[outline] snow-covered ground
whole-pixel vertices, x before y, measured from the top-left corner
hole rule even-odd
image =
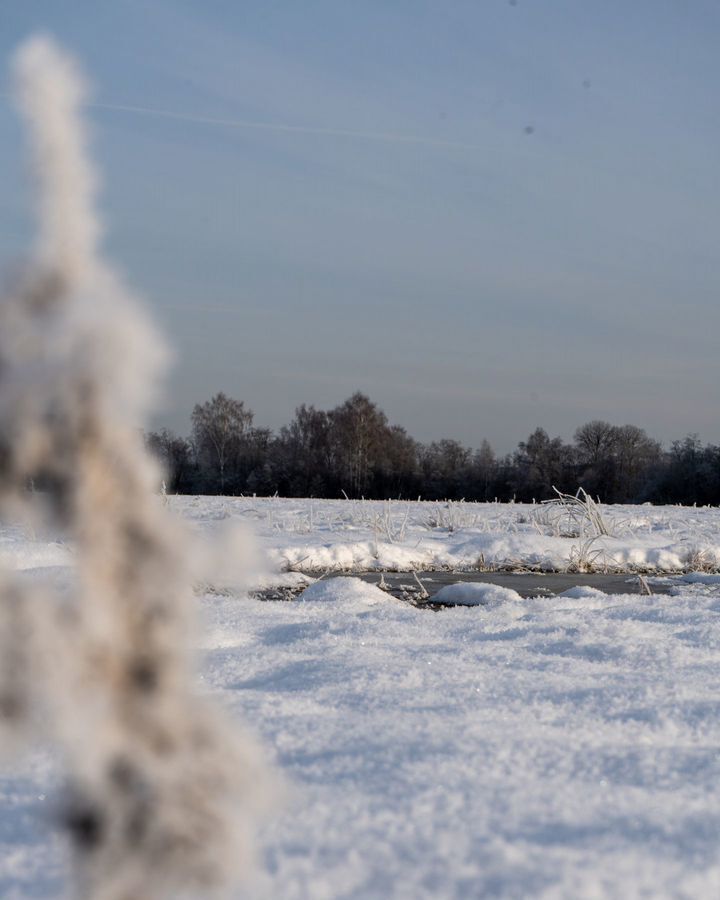
[[[720,560],[720,508],[629,506],[603,506],[598,509],[609,536],[598,536],[592,522],[573,517],[571,510],[553,505],[308,500],[237,498],[173,497],[170,502],[184,517],[205,527],[219,521],[249,523],[276,569],[295,569],[318,573],[384,569],[401,571],[433,569],[532,568],[562,572],[574,567],[649,572],[674,572],[717,567]]]
[[[259,873],[237,898],[461,898],[494,897],[632,898],[647,897],[712,898],[720,897],[720,576],[708,573],[673,576],[672,596],[607,595],[582,587],[559,596],[523,600],[509,590],[475,587],[477,605],[433,611],[412,607],[357,579],[327,575],[290,603],[266,603],[236,589],[213,584],[200,597],[205,627],[200,642],[203,685],[260,737],[288,785],[284,807],[259,834]],[[450,505],[172,497],[170,504],[202,531],[235,519],[252,522],[271,563],[257,581],[266,586],[303,578],[279,569],[427,568],[432,566],[521,565],[566,569],[586,535],[559,536],[564,527],[542,510],[521,505]],[[0,779],[0,897],[56,897],[63,884],[63,850],[41,823],[52,802],[54,770],[47,755],[39,750],[18,772]],[[624,564],[648,571],[712,568],[712,557],[720,551],[719,509],[612,507],[601,510],[613,536],[591,543]],[[31,570],[72,565],[72,549],[8,528],[0,533],[0,557],[6,566]]]

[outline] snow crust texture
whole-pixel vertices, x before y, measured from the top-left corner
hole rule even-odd
[[[261,831],[261,874],[233,895],[237,900],[423,898],[715,898],[720,895],[720,576],[705,573],[672,577],[673,596],[609,595],[585,586],[555,597],[494,596],[492,602],[433,611],[401,603],[359,579],[327,576],[306,589],[299,602],[263,602],[246,593],[210,591],[200,597],[205,623],[201,684],[242,721],[251,723],[290,785],[285,810]],[[50,758],[38,751],[17,774],[0,781],[0,896],[56,897],[64,881],[62,850],[41,827],[54,777]],[[288,546],[278,510],[301,510],[302,501],[197,499],[177,503],[201,533],[242,508],[260,523],[260,541],[280,556]],[[623,508],[622,515],[634,517],[640,537],[628,532],[628,544],[659,532],[678,543],[705,540],[717,521],[718,510]],[[269,572],[263,583],[306,585],[303,577]],[[1,537],[22,564],[22,535],[6,531]],[[508,521],[519,509],[491,507],[492,522]],[[48,542],[47,566],[59,573],[56,549]],[[327,544],[347,537],[340,528],[322,533]],[[297,535],[307,549],[318,535]],[[330,504],[334,516],[344,515],[341,505]]]
[[[561,596],[431,612],[389,602],[364,608],[347,602],[345,578],[324,581],[323,603],[244,604],[225,597],[208,600],[207,612],[224,638],[224,647],[207,651],[205,677],[245,719],[255,722],[295,787],[294,804],[265,834],[265,876],[244,896],[304,898],[633,897],[717,897],[720,890],[720,658],[720,594],[706,584],[673,597],[609,596],[587,589]]]

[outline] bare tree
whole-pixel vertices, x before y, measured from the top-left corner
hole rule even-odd
[[[616,428],[616,442],[615,451],[617,471],[616,475],[617,481],[616,487],[618,500],[625,501],[643,499],[643,482],[647,482],[650,470],[658,464],[662,453],[660,444],[648,436],[644,429],[633,425],[625,425]]]
[[[221,493],[225,492],[228,479],[233,474],[233,466],[237,461],[243,436],[252,424],[254,413],[245,407],[243,401],[237,401],[220,392],[209,401],[195,406],[192,413],[193,438],[198,458],[207,465],[216,478]]]
[[[421,468],[423,475],[423,495],[432,499],[459,499],[464,492],[464,487],[469,474],[472,451],[454,439],[443,439],[425,446],[420,451]]]
[[[365,492],[369,484],[372,466],[377,463],[379,450],[388,427],[387,416],[365,395],[357,391],[354,395],[329,413],[333,437],[337,452],[341,476],[347,480],[347,487],[354,496],[359,496]]]
[[[515,476],[515,486],[519,499],[531,500],[549,497],[554,487],[565,489],[569,486],[569,479],[573,469],[573,448],[565,444],[560,437],[550,439],[546,431],[538,427],[525,442],[520,442],[514,456]]]
[[[145,435],[145,443],[147,448],[159,461],[163,468],[169,491],[180,491],[183,486],[191,465],[192,448],[189,442],[184,438],[179,437],[164,427],[158,432],[150,432]]]
[[[295,416],[290,424],[282,428],[277,448],[282,460],[281,464],[286,473],[288,488],[294,495],[309,496],[322,496],[326,491],[335,468],[330,437],[330,420],[327,412],[303,404],[295,410]]]
[[[418,463],[419,445],[402,426],[393,425],[386,429],[381,451],[379,466],[380,472],[377,486],[381,492],[381,496],[390,496],[395,497],[406,496],[411,490],[416,496],[419,489],[419,468]]]
[[[594,467],[598,467],[613,454],[617,441],[617,428],[606,421],[598,420],[593,420],[577,428],[573,439],[578,450],[580,464]]]
[[[473,478],[475,485],[475,495],[478,499],[487,500],[491,499],[491,488],[497,475],[498,465],[497,458],[489,442],[484,438],[479,449],[475,452],[472,463],[473,473]]]
[[[578,463],[578,484],[591,494],[598,494],[605,500],[613,500],[617,468],[617,457],[618,431],[617,427],[603,420],[593,420],[579,427],[575,432],[574,442]]]

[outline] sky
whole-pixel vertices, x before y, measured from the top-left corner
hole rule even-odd
[[[0,264],[11,267],[26,251],[32,235],[32,207],[20,126],[8,95],[8,62],[20,41],[38,31],[53,35],[80,59],[95,88],[89,114],[95,156],[102,171],[106,252],[142,296],[174,349],[175,362],[154,424],[189,433],[191,408],[221,390],[251,406],[258,425],[279,429],[303,401],[328,409],[360,389],[420,441],[451,437],[477,447],[484,438],[504,453],[539,426],[569,439],[578,425],[595,418],[640,425],[664,443],[696,431],[704,441],[720,442],[719,396],[720,266],[720,111],[720,6],[713,0],[315,0],[247,3],[240,0],[5,0],[0,7],[0,85]]]

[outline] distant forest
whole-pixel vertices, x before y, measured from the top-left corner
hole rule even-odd
[[[145,434],[147,446],[164,465],[168,493],[273,495],[323,498],[348,497],[486,501],[539,501],[553,496],[553,487],[572,494],[580,487],[607,503],[652,503],[720,504],[720,446],[704,445],[692,433],[665,449],[640,427],[594,420],[578,427],[570,444],[538,427],[513,453],[498,457],[486,440],[475,450],[451,438],[424,444],[415,440],[400,426],[390,424],[382,409],[360,392],[328,412],[304,404],[295,411],[294,419],[277,433],[254,425],[254,414],[244,403],[220,393],[193,409],[191,436],[182,438],[165,429]]]

